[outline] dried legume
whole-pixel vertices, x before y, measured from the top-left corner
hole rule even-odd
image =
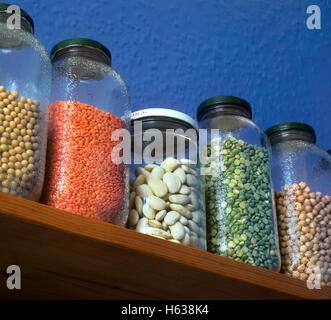
[[[269,169],[269,160],[267,150],[262,148],[231,137],[224,140],[216,139],[211,141],[207,147],[207,155],[212,157],[210,163],[204,166],[205,178],[207,221],[207,245],[210,252],[267,269],[279,270],[279,263],[277,231],[273,207]]]
[[[309,186],[303,181],[298,184],[288,185],[281,191],[276,193],[279,234],[282,263],[281,271],[293,277],[303,280],[309,279],[315,281],[320,276],[320,284],[331,287],[331,221],[330,217],[331,207],[331,196],[323,195],[319,192],[312,192]],[[318,272],[315,271],[317,266]]]
[[[41,152],[44,142],[42,138],[43,122],[41,111],[39,108],[40,101],[28,99],[23,96],[19,97],[19,93],[16,91],[11,92],[3,86],[0,86],[0,191],[32,200],[39,200],[43,182],[43,157]]]
[[[136,198],[130,202],[130,213],[128,223],[128,227],[143,233],[151,235],[174,242],[194,247],[201,249],[205,249],[205,216],[203,206],[200,200],[200,184],[195,177],[195,183],[188,184],[188,175],[198,176],[197,168],[187,159],[178,160],[168,156],[160,165],[147,165],[143,168],[136,168],[135,173],[136,177],[131,186],[131,192],[130,199]],[[191,174],[186,173],[190,170]]]
[[[125,127],[125,122],[119,118],[87,104],[77,102],[59,101],[51,104],[50,111],[49,132],[45,186],[42,202],[49,205],[81,215],[125,226],[126,216],[122,213],[126,206],[125,191],[126,185],[124,165],[116,165],[112,160],[112,149],[118,143],[111,139],[114,130]]]

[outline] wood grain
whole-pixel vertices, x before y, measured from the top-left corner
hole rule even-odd
[[[121,227],[82,217],[46,206],[0,193],[0,299],[7,299],[331,299],[331,289],[308,290],[305,282],[274,272],[255,267],[202,251],[141,234]],[[7,277],[4,273],[7,267],[14,264],[20,266],[22,274],[22,290],[8,290],[6,286]]]

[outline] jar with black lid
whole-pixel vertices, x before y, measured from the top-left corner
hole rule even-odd
[[[202,153],[200,157],[202,174],[205,182],[207,223],[207,241],[208,251],[242,262],[272,270],[279,271],[280,267],[280,260],[276,219],[271,175],[270,146],[267,136],[252,120],[252,112],[250,104],[242,99],[231,96],[218,96],[206,100],[199,106],[197,115],[200,128],[200,146]],[[201,129],[207,130],[204,138],[201,134]]]
[[[204,202],[201,196],[200,173],[198,163],[198,125],[193,119],[184,113],[169,109],[161,108],[149,108],[132,113],[131,118],[132,159],[131,164],[131,175],[130,210],[128,222],[128,227],[137,231],[176,243],[206,250],[205,225],[205,213]]]
[[[31,200],[38,201],[41,195],[44,179],[47,138],[47,130],[51,77],[51,66],[48,54],[44,47],[34,35],[34,22],[26,11],[10,4],[0,3],[0,191],[6,193]]]
[[[273,169],[273,176],[276,195],[277,210],[282,267],[281,271],[293,277],[306,281],[312,286],[331,286],[331,221],[330,217],[331,207],[331,158],[328,153],[316,145],[316,137],[314,129],[307,124],[295,122],[288,122],[273,126],[266,131],[269,137],[272,147]]]

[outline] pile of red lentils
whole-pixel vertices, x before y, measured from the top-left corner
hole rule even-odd
[[[123,164],[117,165],[112,162],[112,149],[119,143],[112,140],[112,134],[115,129],[125,128],[125,122],[121,119],[92,106],[79,102],[57,101],[50,106],[50,111],[47,158],[46,173],[44,191],[42,202],[51,206],[84,216],[122,225],[126,223],[123,213],[125,206],[125,169]]]
[[[318,276],[321,285],[327,286],[331,287],[331,196],[324,195],[320,192],[312,192],[310,188],[303,181],[298,184],[288,185],[280,192],[276,192],[278,223],[282,264],[281,271],[291,276],[305,281],[309,280],[316,281]]]

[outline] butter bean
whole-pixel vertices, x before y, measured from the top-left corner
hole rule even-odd
[[[135,207],[140,217],[141,216],[142,216],[143,207],[143,203],[142,199],[138,196],[136,196],[135,199]]]
[[[178,204],[180,204],[184,205],[189,203],[190,202],[190,198],[188,196],[179,194],[177,194],[169,196],[169,198],[170,202]]]
[[[161,180],[156,178],[149,178],[148,181],[148,185],[151,189],[155,196],[161,198],[168,194],[168,188],[166,184]]]
[[[182,241],[182,244],[189,246],[191,245],[191,241],[190,236],[188,233],[185,233],[185,235]]]
[[[155,220],[149,220],[149,224],[150,226],[156,228],[160,228],[158,229],[162,228],[162,225],[159,221]]]
[[[179,221],[182,225],[186,226],[188,223],[188,219],[183,216],[181,216]]]
[[[146,177],[142,174],[138,176],[133,183],[132,188],[133,186],[133,190],[134,189],[138,186],[146,183]]]
[[[167,213],[164,219],[164,222],[168,225],[173,225],[179,220],[181,216],[178,212],[174,211],[171,211]]]
[[[192,218],[192,214],[191,214],[190,210],[189,210],[183,206],[179,204],[176,204],[172,203],[171,205],[170,203],[170,208],[173,210],[178,212],[184,216],[185,218],[190,219]]]
[[[156,215],[155,219],[158,221],[163,221],[164,217],[166,216],[167,212],[166,210],[163,210],[159,211]]]
[[[179,191],[178,190],[179,194],[189,195],[191,193],[191,189],[185,185],[182,185]]]
[[[179,176],[174,173],[172,173],[168,172],[164,174],[163,179],[163,180],[167,186],[170,193],[177,193],[180,189],[182,184],[180,179]]]
[[[165,172],[161,167],[156,166],[156,167],[153,168],[150,174],[150,179],[157,179],[161,180],[162,179]]]
[[[161,163],[161,169],[162,167],[165,171],[172,172],[178,167],[179,163],[179,161],[178,160],[171,157],[170,157],[166,159]]]
[[[174,172],[175,175],[178,176],[182,184],[185,184],[186,180],[186,176],[185,171],[181,168],[177,168]]]
[[[182,240],[184,238],[185,234],[184,228],[182,224],[180,222],[176,222],[174,225],[170,226],[169,227],[172,237],[177,240]]]
[[[194,175],[190,174],[187,174],[186,177],[187,181],[187,185],[191,187],[198,187],[199,183],[197,179]]]
[[[158,236],[165,239],[171,239],[172,237],[172,236],[169,232],[162,229],[155,228],[151,228],[148,230],[149,234],[150,234],[154,236]]]
[[[198,225],[194,222],[192,221],[194,220],[188,220],[188,226],[190,229],[192,231],[198,235],[200,235],[200,229]]]
[[[154,209],[149,206],[148,202],[145,202],[143,206],[143,212],[144,216],[148,218],[149,219],[154,219],[156,214]]]
[[[152,195],[147,198],[148,199],[148,203],[150,207],[158,211],[164,210],[166,206],[166,202],[163,200],[153,195]]]
[[[153,195],[153,192],[152,191],[147,184],[144,184],[137,186],[136,191],[137,195],[138,195],[142,198],[146,198],[151,195]]]
[[[139,219],[139,215],[138,213],[135,209],[131,209],[129,215],[128,222],[129,226],[134,226],[138,223]]]
[[[136,226],[136,231],[140,232],[141,233],[145,233],[145,234],[147,233],[148,225],[148,219],[144,217],[142,218],[138,221],[138,222]]]

